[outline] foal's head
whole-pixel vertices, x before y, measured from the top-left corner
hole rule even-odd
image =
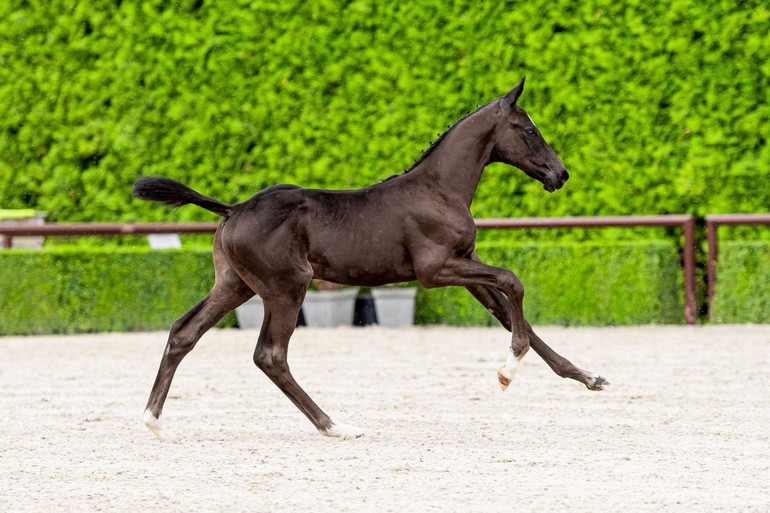
[[[551,192],[561,188],[567,180],[569,176],[564,165],[553,150],[544,139],[532,120],[524,110],[516,103],[524,88],[524,78],[520,83],[498,101],[498,122],[495,132],[493,160],[503,162],[521,169],[530,177],[542,182],[546,191]]]

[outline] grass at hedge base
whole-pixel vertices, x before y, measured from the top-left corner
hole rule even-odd
[[[203,298],[213,283],[213,267],[210,250],[156,251],[143,249],[118,251],[61,249],[52,251],[0,251],[0,309],[3,313],[0,335],[155,330],[167,330],[174,321]],[[219,325],[235,326],[234,314],[229,314]]]
[[[524,312],[529,321],[534,324],[579,325],[621,325],[655,323],[683,323],[683,281],[677,250],[673,243],[662,241],[646,241],[625,243],[536,244],[477,247],[477,252],[486,263],[511,268],[522,281],[525,289]],[[463,288],[454,287],[443,289],[421,290],[417,299],[416,322],[421,324],[442,323],[453,325],[498,325],[497,321]]]
[[[717,263],[717,279],[712,307],[711,318],[714,322],[735,323],[770,323],[770,241],[724,241],[719,244],[719,259]]]
[[[0,335],[150,330],[167,330],[175,320],[199,301],[214,283],[210,249],[165,250],[133,249],[112,250],[59,248],[41,251],[12,250],[0,252],[0,309],[3,313]],[[481,246],[478,253],[491,264],[504,265],[514,269],[525,284],[525,312],[532,323],[566,325],[672,323],[682,323],[682,281],[676,249],[672,243],[655,241],[633,243],[499,246]],[[464,288],[419,290],[415,315],[417,324],[440,323],[454,325],[492,325],[497,323]],[[235,326],[234,314],[229,314],[219,326]]]

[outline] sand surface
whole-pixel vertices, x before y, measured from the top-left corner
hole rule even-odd
[[[770,326],[579,328],[543,328],[537,330],[548,343],[579,366],[602,374],[614,385],[607,391],[591,392],[576,382],[557,378],[532,351],[508,391],[500,392],[495,371],[505,358],[509,335],[501,329],[417,328],[298,329],[292,341],[289,359],[296,379],[336,421],[364,427],[367,436],[348,442],[323,437],[250,361],[258,332],[250,330],[211,331],[181,365],[162,418],[177,437],[172,443],[158,440],[139,422],[165,343],[166,333],[0,338],[0,511],[271,511],[395,512],[468,511],[655,511],[764,512],[770,510]]]

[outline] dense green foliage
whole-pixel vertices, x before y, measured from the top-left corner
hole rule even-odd
[[[711,317],[716,322],[740,323],[744,322],[765,323],[770,322],[770,242],[764,241],[740,242],[729,241],[720,243],[717,267],[717,279]]]
[[[523,283],[525,290],[524,308],[526,317],[534,324],[581,325],[620,325],[654,323],[682,323],[684,299],[682,274],[679,266],[676,248],[668,242],[656,241],[624,243],[587,243],[554,245],[534,244],[481,247],[478,252],[487,263],[508,267],[514,270]],[[498,322],[465,289],[454,287],[420,291],[416,313],[416,323],[443,323],[455,325],[494,325]]]
[[[207,293],[213,282],[213,268],[210,249],[153,251],[152,250],[64,248],[44,251],[9,250],[0,252],[0,309],[3,313],[0,335],[168,329],[174,320],[192,307]],[[515,268],[526,287],[525,312],[532,322],[559,324],[603,324],[682,323],[682,290],[676,250],[671,243],[654,241],[622,244],[599,244],[529,245],[481,248],[481,252],[490,262]],[[420,290],[417,303],[416,322],[467,325],[487,325],[497,323],[463,288]],[[234,326],[234,316],[230,313],[219,326]]]
[[[202,299],[213,283],[213,267],[210,250],[177,251],[123,250],[118,251],[84,250],[32,251],[17,250],[0,252],[0,309],[3,313],[0,325],[0,335],[168,329],[173,321]],[[235,325],[232,313],[222,321],[223,325]]]
[[[131,201],[129,187],[139,174],[167,174],[225,201],[237,201],[270,184],[284,182],[331,188],[361,187],[405,169],[453,119],[504,93],[524,75],[529,79],[522,103],[563,158],[573,177],[565,189],[551,196],[519,172],[495,164],[486,172],[473,207],[476,216],[513,216],[747,212],[766,211],[770,202],[768,178],[770,115],[770,9],[760,1],[684,0],[654,2],[601,0],[583,1],[479,2],[474,0],[402,2],[344,1],[143,1],[11,0],[0,5],[0,207],[45,210],[53,221],[210,220],[212,214],[191,208],[175,212]]]

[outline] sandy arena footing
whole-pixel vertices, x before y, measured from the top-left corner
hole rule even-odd
[[[506,357],[509,335],[501,328],[382,328],[298,329],[291,343],[289,358],[295,378],[335,421],[363,427],[366,436],[346,442],[323,437],[253,364],[256,330],[215,330],[207,334],[179,368],[161,421],[177,436],[173,442],[159,441],[140,421],[165,343],[165,333],[0,338],[0,404],[4,417],[0,427],[0,511],[212,511],[457,512],[502,511],[766,512],[770,501],[770,326],[746,326],[581,328],[535,327],[545,341],[580,367],[603,374],[613,387],[594,393],[574,381],[560,379],[530,350],[507,392],[501,392],[495,372]]]

